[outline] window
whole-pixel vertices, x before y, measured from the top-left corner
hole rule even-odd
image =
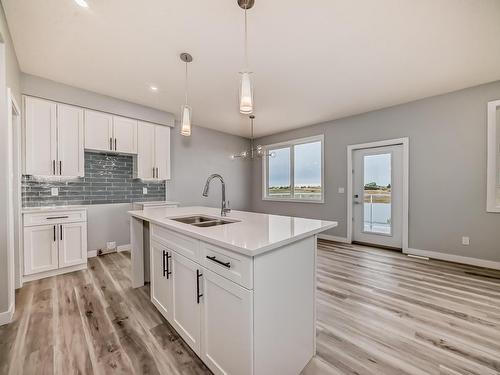
[[[323,145],[324,137],[321,135],[313,137],[295,140],[266,146],[267,155],[263,160],[263,199],[268,200],[297,201],[323,203]]]

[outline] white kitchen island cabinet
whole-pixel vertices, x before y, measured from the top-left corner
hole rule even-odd
[[[141,211],[131,211],[132,281],[134,288],[143,285],[145,278],[151,280],[151,301],[200,358],[215,374],[242,375],[299,374],[315,354],[315,319],[316,234],[338,225],[334,222],[234,211],[225,218],[219,217],[220,209],[199,207],[166,208],[162,207]],[[226,219],[231,223],[210,227],[193,225],[173,220],[190,216],[203,216],[207,218]],[[150,259],[144,259],[143,242],[143,221],[149,222],[150,246]],[[145,275],[150,269],[151,275]]]

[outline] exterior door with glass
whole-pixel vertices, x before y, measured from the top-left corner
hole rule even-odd
[[[403,144],[390,146],[353,150],[353,241],[370,244],[395,248],[402,248],[403,196]]]

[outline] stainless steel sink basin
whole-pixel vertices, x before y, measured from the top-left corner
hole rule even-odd
[[[223,225],[238,222],[238,220],[229,220],[206,216],[197,215],[195,216],[188,216],[184,217],[170,218],[172,220],[191,225],[199,227],[210,227]]]

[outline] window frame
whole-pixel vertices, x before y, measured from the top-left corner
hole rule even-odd
[[[281,142],[263,146],[263,148],[266,152],[264,157],[262,157],[262,201],[268,201],[282,202],[305,203],[324,204],[325,189],[324,176],[324,134],[318,135]],[[293,198],[294,190],[295,189],[294,184],[295,178],[294,174],[295,162],[295,146],[308,143],[313,143],[316,142],[320,142],[321,146],[321,199],[309,199]],[[281,148],[290,148],[290,183],[291,197],[285,198],[277,198],[268,196],[269,168],[268,169],[269,157],[267,154],[269,150],[278,149]]]

